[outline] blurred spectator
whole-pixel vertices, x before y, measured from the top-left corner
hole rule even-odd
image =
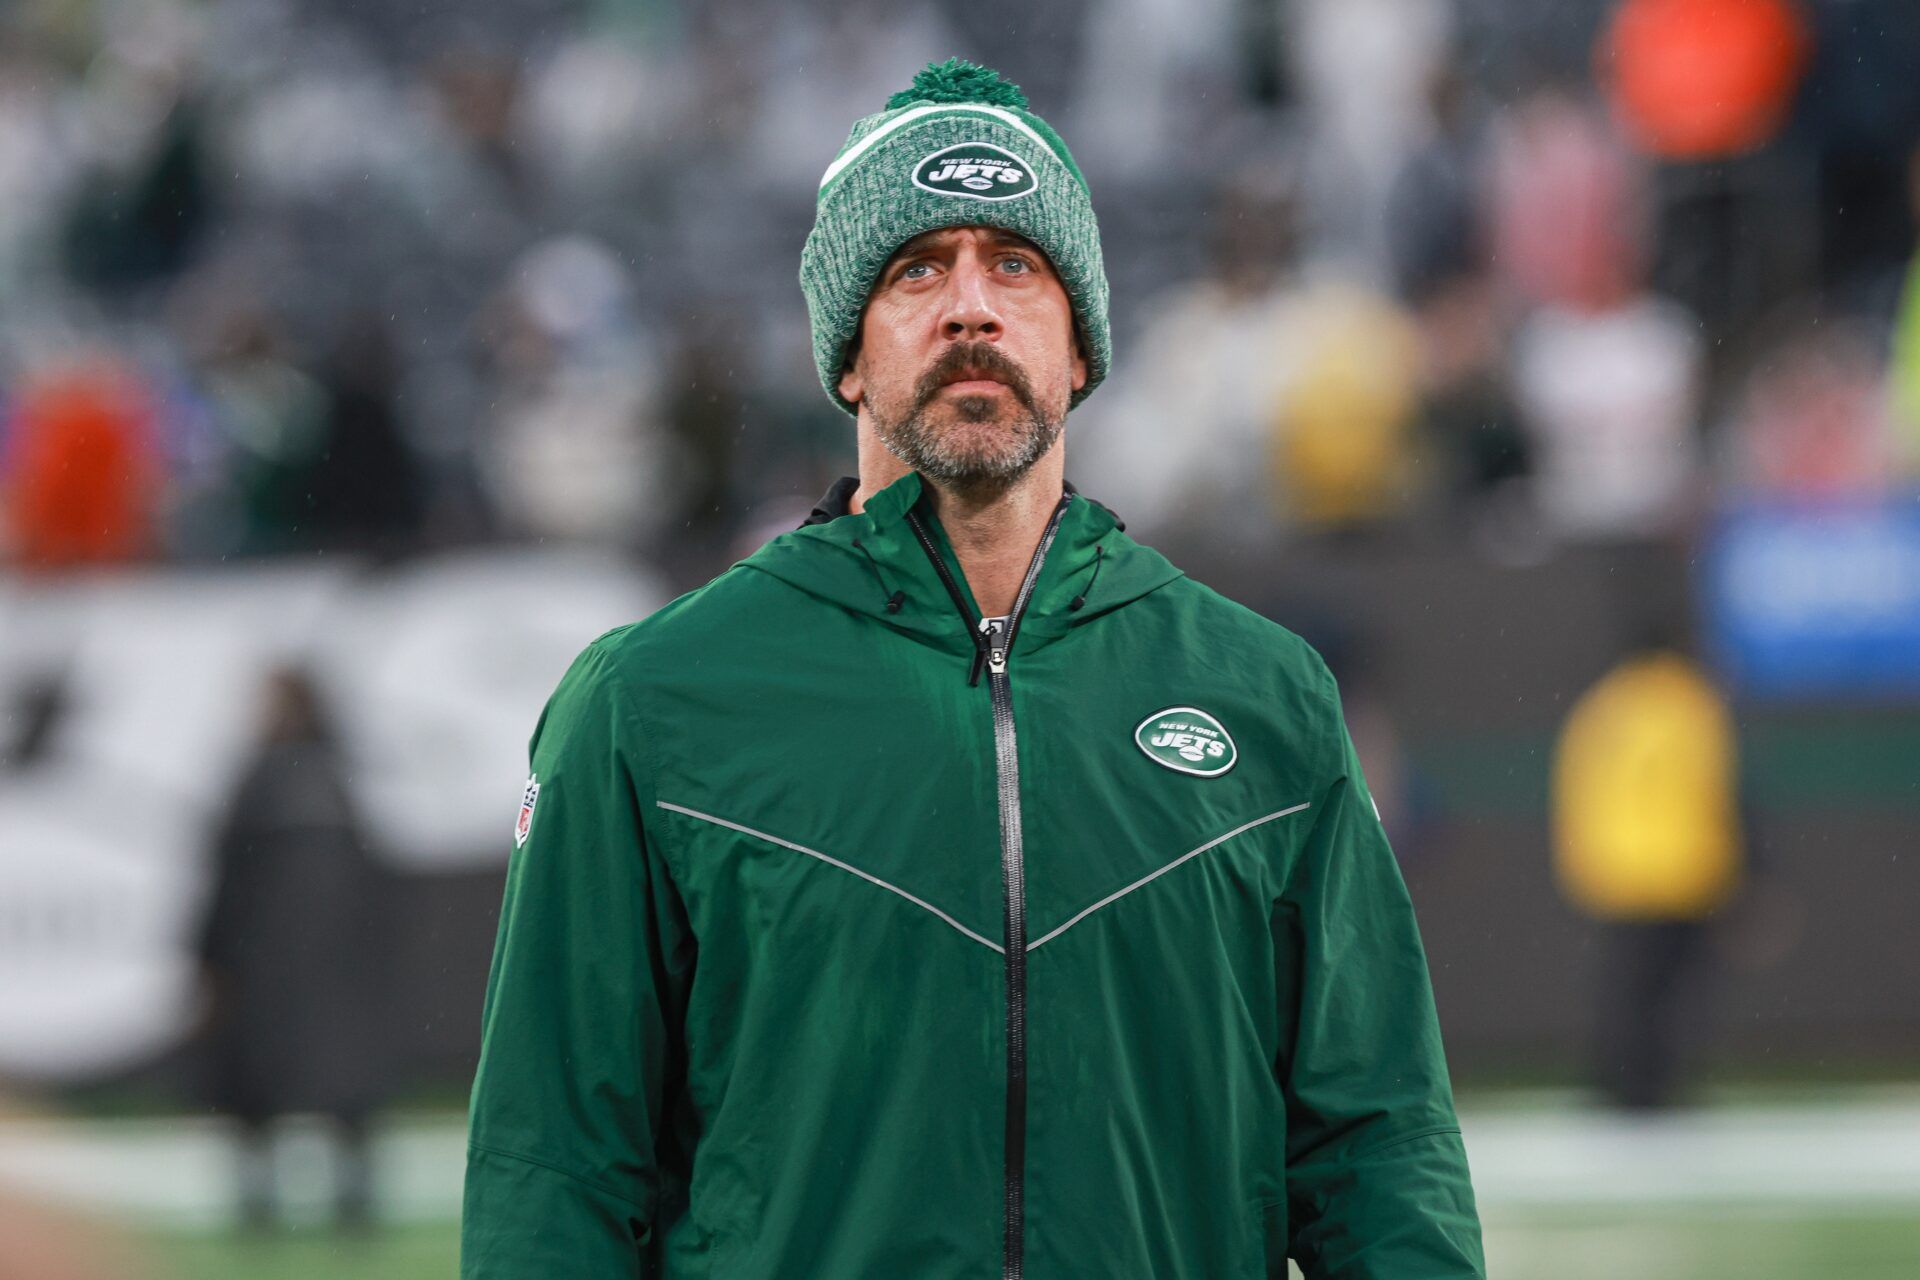
[[[1691,317],[1675,303],[1648,294],[1623,292],[1590,308],[1542,309],[1527,320],[1514,338],[1514,387],[1535,465],[1539,503],[1553,531],[1573,540],[1641,539],[1675,531],[1692,497],[1698,462],[1695,424],[1700,390],[1700,352]]]
[[[281,553],[313,545],[309,508],[315,475],[328,451],[329,414],[325,388],[295,360],[281,321],[259,299],[229,299],[214,324],[213,343],[198,377],[222,446],[226,484],[239,514],[229,550],[244,554]]]
[[[651,346],[640,339],[627,272],[605,246],[583,237],[562,237],[540,244],[523,256],[491,311],[487,357],[500,390],[483,453],[483,470],[495,501],[514,533],[650,548],[664,530],[678,526],[683,509],[685,468],[668,430]]]
[[[1539,554],[1539,517],[1530,485],[1530,449],[1512,396],[1505,346],[1507,334],[1496,290],[1488,274],[1460,274],[1421,290],[1415,299],[1415,321],[1420,335],[1422,398],[1426,433],[1438,449],[1445,469],[1436,488],[1451,510],[1459,514],[1484,552],[1501,561],[1529,560]]]
[[[1395,289],[1410,309],[1419,344],[1419,389],[1424,435],[1438,450],[1430,492],[1447,510],[1447,526],[1469,528],[1485,553],[1504,561],[1529,560],[1538,555],[1538,519],[1528,482],[1531,469],[1528,446],[1513,399],[1507,357],[1511,308],[1493,271],[1491,248],[1494,184],[1488,124],[1472,102],[1473,89],[1460,68],[1450,67],[1436,75],[1429,94],[1435,131],[1402,168],[1391,195],[1389,231]]]
[[[1503,289],[1520,302],[1566,306],[1590,302],[1598,294],[1617,294],[1622,279],[1638,273],[1648,231],[1640,168],[1598,111],[1567,90],[1550,87],[1530,95],[1511,108],[1493,131],[1489,169],[1492,254]]]
[[[71,708],[72,698],[64,678],[52,673],[39,673],[22,682],[19,688],[12,690],[6,713],[0,720],[8,729],[6,741],[0,745],[0,773],[23,771],[42,765],[51,755],[55,740]]]
[[[73,278],[114,295],[169,278],[181,270],[211,231],[217,214],[208,144],[209,121],[201,59],[204,29],[198,7],[175,0],[157,0],[139,5],[99,6],[95,18],[103,45],[88,71],[83,134],[88,162],[65,224],[64,259]]]
[[[308,507],[315,542],[330,549],[389,553],[406,549],[420,533],[425,499],[423,470],[402,426],[397,396],[400,370],[389,323],[378,312],[362,311],[351,318],[320,374],[327,415],[324,447],[312,470]]]
[[[1355,287],[1330,284],[1307,290],[1299,301],[1304,315],[1293,357],[1297,364],[1291,385],[1281,391],[1274,406],[1269,466],[1282,507],[1300,527],[1310,530],[1354,530],[1374,525],[1408,507],[1419,463],[1411,435],[1417,408],[1419,354],[1416,330],[1406,315],[1389,299]]]
[[[1787,0],[1623,0],[1595,54],[1618,116],[1637,145],[1654,155],[1679,161],[1722,158],[1754,149],[1772,137],[1784,123],[1807,52],[1807,34],[1796,6]]]
[[[1516,297],[1538,303],[1512,338],[1512,387],[1535,467],[1537,500],[1551,530],[1573,540],[1640,538],[1667,532],[1682,512],[1696,468],[1695,424],[1701,387],[1701,350],[1693,319],[1682,307],[1645,289],[1645,225],[1638,171],[1596,112],[1569,98],[1549,92],[1521,107],[1501,134],[1495,162],[1497,262]]]
[[[154,409],[148,390],[133,370],[105,357],[31,374],[19,390],[8,418],[0,464],[0,516],[4,516],[6,545],[11,557],[24,566],[48,570],[145,558],[156,548],[155,520],[164,476],[155,441]]]
[[[171,276],[182,268],[207,229],[211,215],[200,111],[195,105],[182,102],[166,113],[155,132],[151,154],[142,156],[135,170],[123,175],[97,175],[83,188],[66,229],[66,254],[70,273],[82,282],[107,290],[133,287]]]
[[[1117,394],[1075,418],[1087,443],[1072,465],[1093,493],[1164,536],[1242,539],[1278,522],[1319,530],[1368,526],[1405,506],[1417,467],[1408,443],[1417,405],[1419,355],[1416,331],[1395,302],[1332,270],[1306,275],[1293,263],[1295,216],[1287,158],[1275,156],[1229,180],[1212,219],[1212,271],[1209,278],[1171,289],[1148,308],[1147,326],[1131,362],[1113,374]]]
[[[1663,634],[1651,634],[1574,704],[1560,732],[1553,762],[1553,860],[1561,892],[1576,909],[1605,926],[1610,944],[1601,962],[1599,1015],[1594,1037],[1596,1083],[1612,1102],[1632,1109],[1666,1106],[1678,1098],[1686,1028],[1698,1025],[1697,988],[1706,961],[1708,921],[1728,900],[1741,878],[1742,846],[1736,735],[1731,711],[1702,668]]]
[[[680,502],[688,518],[683,536],[690,541],[713,545],[723,544],[737,514],[729,510],[729,480],[738,467],[735,459],[746,411],[740,385],[741,361],[727,339],[740,327],[717,318],[690,317],[682,326],[682,338],[666,377],[665,425],[676,441],[676,455],[687,460]]]
[[[1873,498],[1886,492],[1895,471],[1883,362],[1863,332],[1847,323],[1811,321],[1791,328],[1783,340],[1765,349],[1742,393],[1732,436],[1728,489],[1746,495],[1795,501]]]
[[[234,791],[214,841],[215,885],[197,946],[212,989],[211,1102],[238,1121],[237,1185],[242,1224],[258,1230],[274,1224],[276,1209],[272,1121],[291,1112],[316,1112],[332,1120],[335,1136],[335,1202],[338,1226],[356,1230],[370,1225],[373,1206],[368,1128],[387,1082],[379,992],[390,953],[383,923],[384,879],[367,846],[330,716],[311,678],[296,668],[281,668],[265,684],[263,739]]]
[[[1271,525],[1277,510],[1264,455],[1280,393],[1291,373],[1302,315],[1296,272],[1296,222],[1289,158],[1265,157],[1223,183],[1205,226],[1210,249],[1209,273],[1205,278],[1171,285],[1142,308],[1143,324],[1129,360],[1116,366],[1101,394],[1076,413],[1070,423],[1076,481],[1145,530],[1240,539]]]
[[[1483,122],[1469,104],[1471,89],[1458,69],[1450,66],[1435,76],[1428,94],[1433,130],[1400,170],[1389,193],[1387,234],[1393,287],[1401,298],[1417,299],[1433,293],[1458,276],[1476,272],[1485,266],[1488,251],[1486,219],[1486,140]]]

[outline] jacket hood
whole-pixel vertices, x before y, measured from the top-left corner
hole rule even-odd
[[[911,471],[872,496],[860,513],[848,513],[847,502],[859,481],[845,476],[831,488],[804,525],[776,537],[736,566],[771,575],[802,591],[858,613],[933,646],[959,654],[973,654],[976,645],[906,516],[913,509],[933,540],[976,617],[981,613],[941,524],[924,498],[921,475]],[[1012,656],[1039,649],[1183,576],[1162,554],[1133,540],[1112,512],[1066,485],[1068,500],[1019,626]]]

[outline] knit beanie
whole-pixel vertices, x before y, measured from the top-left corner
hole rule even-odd
[[[820,182],[815,222],[802,252],[800,281],[809,309],[815,358],[823,386],[832,400],[849,414],[857,411],[837,392],[848,346],[855,338],[863,308],[883,266],[902,243],[929,230],[962,225],[990,225],[1020,234],[1045,252],[1066,290],[1088,367],[1088,378],[1069,403],[1076,407],[1106,375],[1111,354],[1107,286],[1097,225],[1085,180],[1060,135],[1029,109],[1021,91],[987,68],[955,59],[921,70],[908,89],[892,95],[883,111],[859,120]]]

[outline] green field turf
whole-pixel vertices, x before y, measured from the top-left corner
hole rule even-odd
[[[1494,1280],[1773,1280],[1911,1280],[1920,1275],[1920,1212],[1837,1216],[1787,1207],[1703,1212],[1654,1211],[1500,1218],[1487,1224],[1489,1271]],[[319,1232],[300,1230],[270,1241],[239,1240],[229,1235],[168,1232],[149,1235],[162,1271],[157,1280],[430,1280],[457,1273],[457,1230],[450,1224],[387,1229],[364,1241],[337,1241]]]
[[[1494,1280],[1721,1280],[1731,1277],[1753,1280],[1913,1280],[1920,1275],[1920,1211],[1836,1216],[1829,1210],[1798,1211],[1792,1207],[1756,1207],[1714,1213],[1650,1211],[1632,1215],[1588,1213],[1497,1220],[1486,1227],[1489,1274]]]
[[[450,1223],[385,1228],[363,1239],[338,1239],[322,1231],[299,1229],[266,1239],[244,1238],[228,1233],[149,1232],[144,1238],[154,1246],[150,1254],[160,1271],[152,1280],[429,1280],[455,1276],[457,1269],[457,1228]]]

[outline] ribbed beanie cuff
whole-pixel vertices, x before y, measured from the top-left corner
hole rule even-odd
[[[856,335],[863,308],[881,269],[901,244],[929,230],[962,225],[988,225],[1020,234],[1045,252],[1067,291],[1088,365],[1087,381],[1069,400],[1076,407],[1106,375],[1110,357],[1107,286],[1096,220],[1084,179],[1060,135],[1026,108],[1026,98],[994,72],[956,59],[929,66],[881,112],[858,121],[821,181],[814,225],[803,250],[799,280],[809,308],[816,365],[824,388],[834,403],[849,413],[857,412],[836,389],[849,345]]]

